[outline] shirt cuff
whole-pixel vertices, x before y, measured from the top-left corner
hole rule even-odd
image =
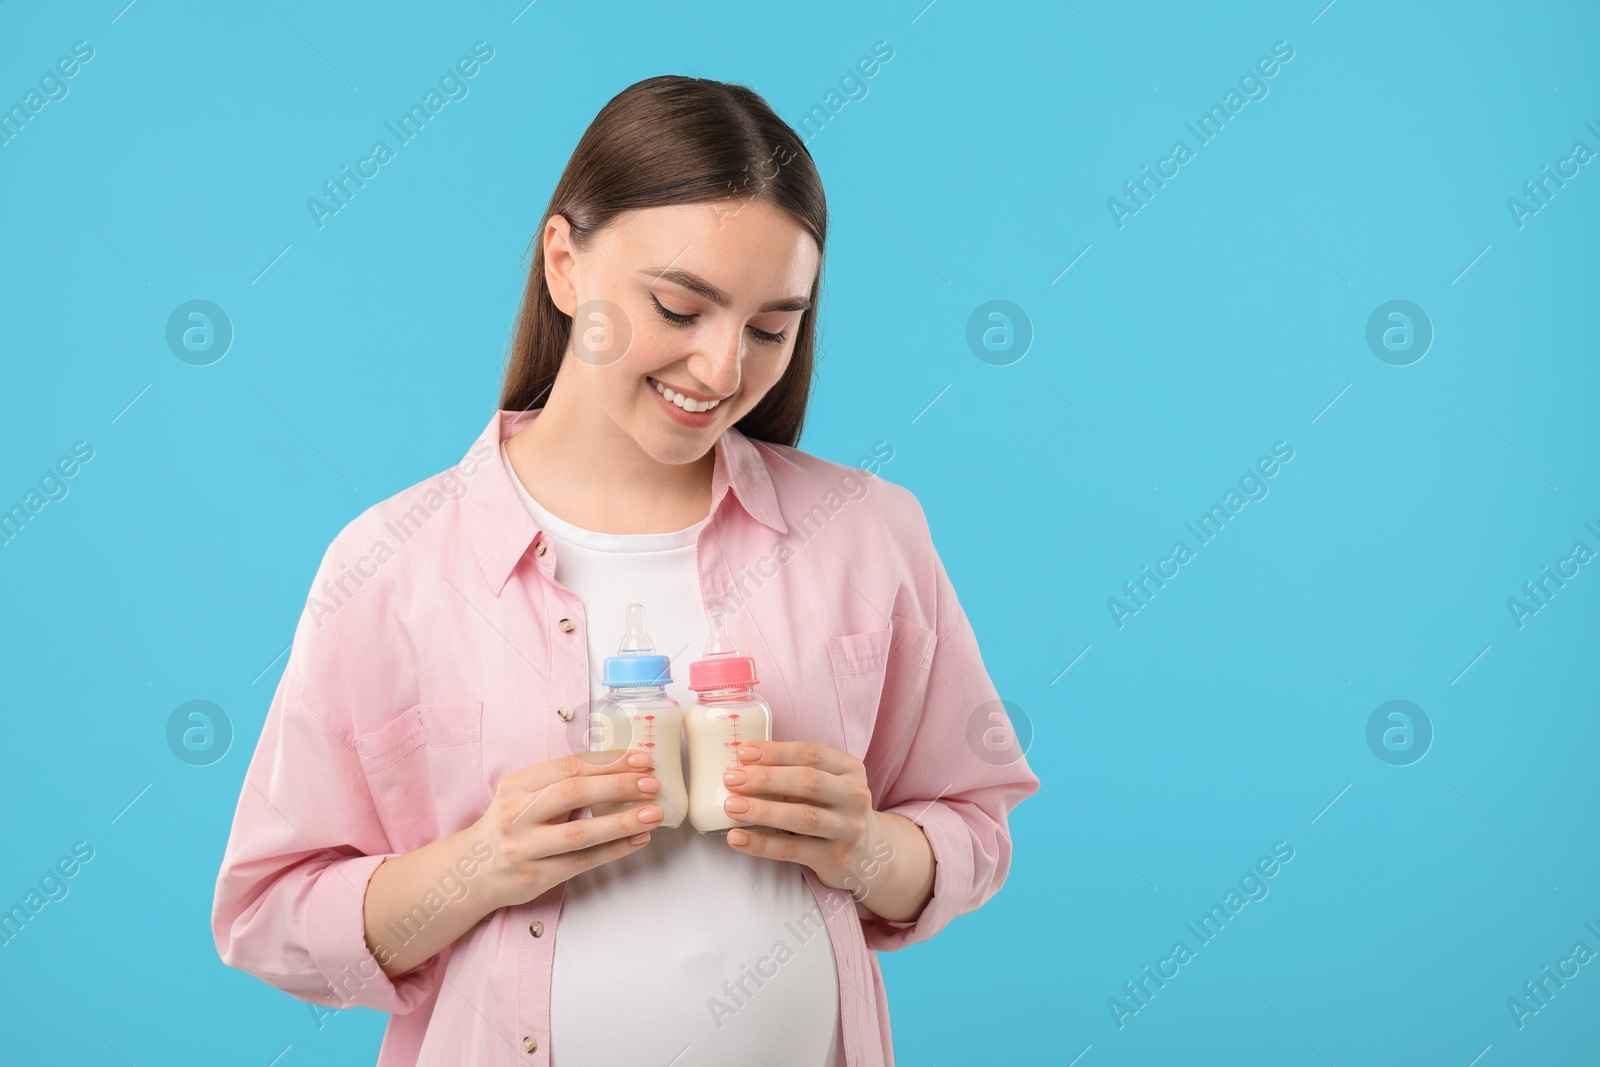
[[[861,902],[856,903],[867,947],[875,951],[893,951],[931,938],[962,912],[962,907],[971,896],[973,877],[971,836],[965,821],[958,813],[942,803],[916,800],[883,810],[908,819],[920,827],[928,840],[936,863],[932,895],[917,918],[909,921],[888,920],[877,915]]]
[[[439,956],[391,981],[366,945],[364,911],[365,893],[372,873],[395,853],[350,857],[332,862],[320,871],[305,901],[305,941],[313,963],[328,985],[327,994],[318,1002],[337,1008],[366,1007],[395,1014],[405,1014],[424,1003],[432,993]]]

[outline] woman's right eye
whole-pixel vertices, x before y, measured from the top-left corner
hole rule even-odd
[[[655,295],[651,293],[651,301],[660,317],[675,324],[684,325],[692,321],[694,317],[692,314],[683,314],[671,311],[662,305]]]

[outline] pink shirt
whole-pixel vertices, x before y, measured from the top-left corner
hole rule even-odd
[[[564,884],[523,905],[499,909],[420,967],[390,981],[366,946],[362,911],[366,883],[379,863],[465,828],[483,814],[497,781],[518,768],[586,749],[584,709],[591,698],[584,605],[553,578],[555,551],[516,493],[497,447],[538,413],[500,411],[458,465],[367,510],[338,534],[321,563],[246,777],[216,888],[211,925],[222,960],[312,1004],[390,1011],[378,1067],[463,1063],[550,1067],[550,983]],[[729,636],[760,665],[761,691],[773,706],[775,740],[804,740],[848,751],[864,761],[877,811],[899,813],[924,829],[937,863],[932,898],[914,922],[888,922],[802,868],[825,925],[837,965],[846,1067],[886,1067],[894,1062],[886,992],[876,954],[927,939],[998,892],[1011,863],[1008,812],[1040,786],[1004,725],[1003,710],[915,497],[903,487],[792,448],[753,440],[730,428],[716,441],[711,510],[697,546],[702,597],[733,601]],[[465,870],[419,904],[418,921],[473,884]],[[617,1024],[616,1005],[601,1005],[596,1025]]]

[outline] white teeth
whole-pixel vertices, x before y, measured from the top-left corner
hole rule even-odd
[[[688,398],[670,389],[650,377],[650,382],[663,397],[682,409],[696,413],[709,411],[717,406],[722,401],[718,400],[700,402]]]

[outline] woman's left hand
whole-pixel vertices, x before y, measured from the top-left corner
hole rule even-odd
[[[735,821],[789,831],[789,835],[738,828],[729,831],[729,843],[739,851],[767,858],[800,863],[810,867],[824,884],[859,897],[864,875],[873,868],[874,842],[882,838],[863,763],[845,751],[805,742],[758,741],[739,746],[740,767],[726,770],[723,783],[733,795],[725,803],[725,812]]]

